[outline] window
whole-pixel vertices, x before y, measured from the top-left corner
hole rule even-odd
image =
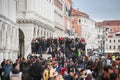
[[[100,32],[101,32],[100,28],[99,31]]]
[[[111,43],[111,40],[108,41]]]
[[[61,10],[62,10],[63,4],[58,0],[54,0],[54,4]]]
[[[115,36],[120,36],[120,34],[115,34]]]
[[[110,28],[106,28],[106,31],[110,30],[108,29]]]
[[[112,29],[109,30],[112,31]]]
[[[115,44],[115,39],[114,42]]]
[[[111,49],[111,46],[109,46],[109,49]]]
[[[115,49],[116,49],[115,45],[114,48]]]
[[[120,40],[118,40],[118,43],[120,43]]]
[[[106,42],[108,40],[106,37]]]
[[[79,19],[79,23],[81,23],[81,19]]]
[[[118,45],[118,49],[120,50],[120,45]]]
[[[98,35],[98,39],[100,39],[100,35]]]

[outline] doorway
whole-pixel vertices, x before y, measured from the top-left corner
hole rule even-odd
[[[20,28],[19,31],[19,56],[24,57],[24,47],[25,49],[24,42],[24,34],[22,30]]]

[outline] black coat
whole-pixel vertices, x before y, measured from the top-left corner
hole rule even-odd
[[[37,78],[42,78],[43,70],[42,64],[39,62],[35,62],[37,63],[33,63],[32,66],[31,66],[29,71],[30,75],[31,76]]]

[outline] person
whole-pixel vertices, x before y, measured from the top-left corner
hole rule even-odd
[[[64,80],[61,74],[60,75],[58,71],[55,71],[54,74],[54,76],[53,80]]]
[[[108,65],[104,67],[103,70],[102,76],[101,76],[95,79],[98,80],[117,80],[116,72],[115,74],[113,71],[113,67],[109,65]]]
[[[5,65],[3,66],[4,76],[3,74],[4,80],[9,80],[9,74],[12,69],[12,64],[11,59],[10,61],[9,59],[5,61]]]
[[[29,70],[30,76],[31,76],[30,80],[41,80],[42,79],[43,69],[42,65],[39,59],[33,58],[33,62]]]
[[[30,62],[27,58],[27,61],[25,58],[23,61],[22,59],[21,66],[20,65],[23,76],[23,80],[30,80],[29,70],[30,68]]]
[[[13,68],[9,75],[9,80],[22,80],[22,72],[20,72],[20,64],[18,63],[14,63],[13,66]]]
[[[47,64],[47,68],[44,70],[43,75],[43,80],[52,80],[54,76],[55,69],[53,69],[53,65],[51,61],[48,61]]]
[[[80,74],[76,73],[74,75],[74,80],[79,80],[79,75]]]
[[[65,76],[64,75],[64,80],[74,80],[74,72],[73,68],[69,68],[71,69],[68,71],[69,74]]]
[[[6,60],[7,59],[3,59],[3,60],[0,66],[0,76],[1,80],[4,80],[4,72],[3,68],[5,64]]]
[[[87,76],[87,70],[85,69],[81,69],[80,74],[80,80],[85,80],[85,79]]]

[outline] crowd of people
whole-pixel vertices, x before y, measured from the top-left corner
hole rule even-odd
[[[14,64],[10,59],[6,60],[4,59],[2,63],[1,64],[0,72],[1,80],[120,80],[119,75],[120,77],[120,64],[115,65],[115,61],[108,57],[105,58],[99,57],[94,60],[95,59],[92,59],[93,54],[91,53],[90,53],[87,55],[85,55],[85,48],[86,42],[84,38],[81,39],[79,38],[72,39],[68,38],[59,38],[51,39],[53,38],[46,39],[43,37],[41,38],[36,38],[32,40],[31,47],[32,52],[31,55],[28,55],[27,59],[25,59],[20,56],[18,58]],[[42,58],[42,54],[50,54],[53,56],[46,59]],[[105,60],[108,59],[109,61]]]

